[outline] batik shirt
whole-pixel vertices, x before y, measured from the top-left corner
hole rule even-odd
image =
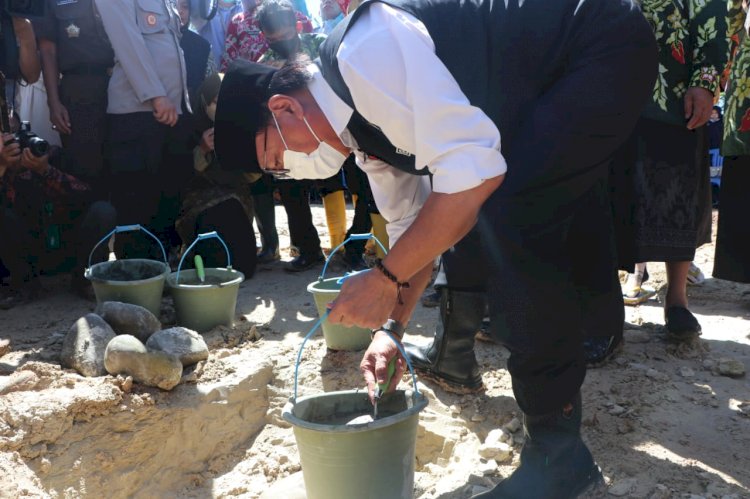
[[[254,11],[250,13],[241,13],[235,16],[228,27],[225,46],[226,50],[221,61],[220,70],[225,73],[232,61],[239,59],[256,62],[268,49],[268,45],[261,31]],[[294,12],[298,22],[302,22],[303,32],[308,33],[313,30],[310,20],[299,12]]]
[[[750,24],[750,17],[741,9],[741,2],[733,0],[730,10],[730,31],[733,54],[725,96],[724,123],[724,137],[722,147],[722,155],[727,156],[750,155],[750,36],[748,36],[747,28]]]
[[[326,39],[325,35],[317,33],[304,33],[300,35],[300,51],[308,56],[312,60],[318,58],[319,54],[319,49],[321,45]],[[278,66],[283,65],[285,58],[270,48],[259,60],[258,63],[268,64],[274,66]]]
[[[715,94],[719,87],[719,76],[725,65],[728,57],[727,26],[727,4],[725,0],[640,0],[641,7],[654,32],[659,48],[659,71],[652,98],[643,113],[645,117],[680,125],[685,125],[683,97],[689,87],[701,87]]]

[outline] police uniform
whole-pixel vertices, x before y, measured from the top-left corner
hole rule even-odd
[[[74,160],[72,173],[83,180],[90,182],[101,178],[103,166],[103,149],[106,127],[107,87],[114,60],[114,55],[92,0],[48,0],[44,18],[33,22],[37,36],[55,43],[58,69],[62,76],[59,87],[60,101],[68,111],[72,130],[71,135],[61,134],[61,140],[67,152]],[[45,75],[46,80],[56,81],[60,75]]]
[[[176,171],[185,171],[184,165],[189,165],[192,157],[188,146],[189,122],[181,117],[173,128],[157,122],[154,117],[151,99],[166,96],[176,108],[179,115],[185,110],[190,111],[185,63],[180,44],[180,19],[171,2],[167,0],[94,0],[115,53],[115,62],[108,88],[109,148],[113,203],[117,209],[119,222],[146,224],[157,232],[174,234],[173,227],[180,201],[176,198],[177,179],[169,177]],[[167,237],[162,242],[177,242]],[[138,247],[132,251],[141,252]]]

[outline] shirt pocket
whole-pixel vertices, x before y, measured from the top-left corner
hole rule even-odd
[[[143,34],[154,34],[167,30],[169,18],[165,11],[164,0],[137,0],[136,13],[138,26]]]

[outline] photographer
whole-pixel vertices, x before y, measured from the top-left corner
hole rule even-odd
[[[0,143],[0,241],[0,264],[10,275],[10,287],[5,296],[0,297],[0,309],[7,309],[34,298],[41,289],[38,280],[39,262],[44,253],[44,228],[41,222],[45,204],[51,200],[57,207],[65,207],[62,215],[75,229],[74,246],[67,248],[68,257],[74,259],[71,284],[72,290],[80,295],[91,297],[91,289],[83,274],[90,248],[115,225],[115,211],[107,202],[93,202],[88,185],[62,171],[67,159],[63,151],[58,148],[40,156],[34,154],[34,147],[22,147],[24,139],[19,141],[17,134],[4,134]],[[107,260],[106,248],[92,258],[93,262]],[[20,123],[16,122],[10,129],[17,130]]]

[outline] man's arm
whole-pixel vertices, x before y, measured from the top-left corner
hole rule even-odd
[[[41,68],[37,51],[37,46],[33,28],[30,21],[26,19],[14,16],[12,20],[14,29],[19,46],[19,68],[22,76],[26,82],[32,84],[38,81],[41,72]]]
[[[44,77],[44,82],[47,93],[47,98],[50,115],[50,120],[55,126],[60,133],[71,134],[71,126],[68,112],[61,102],[59,96],[59,69],[57,59],[57,47],[55,42],[45,38],[39,38],[39,47],[42,65],[42,70]]]

